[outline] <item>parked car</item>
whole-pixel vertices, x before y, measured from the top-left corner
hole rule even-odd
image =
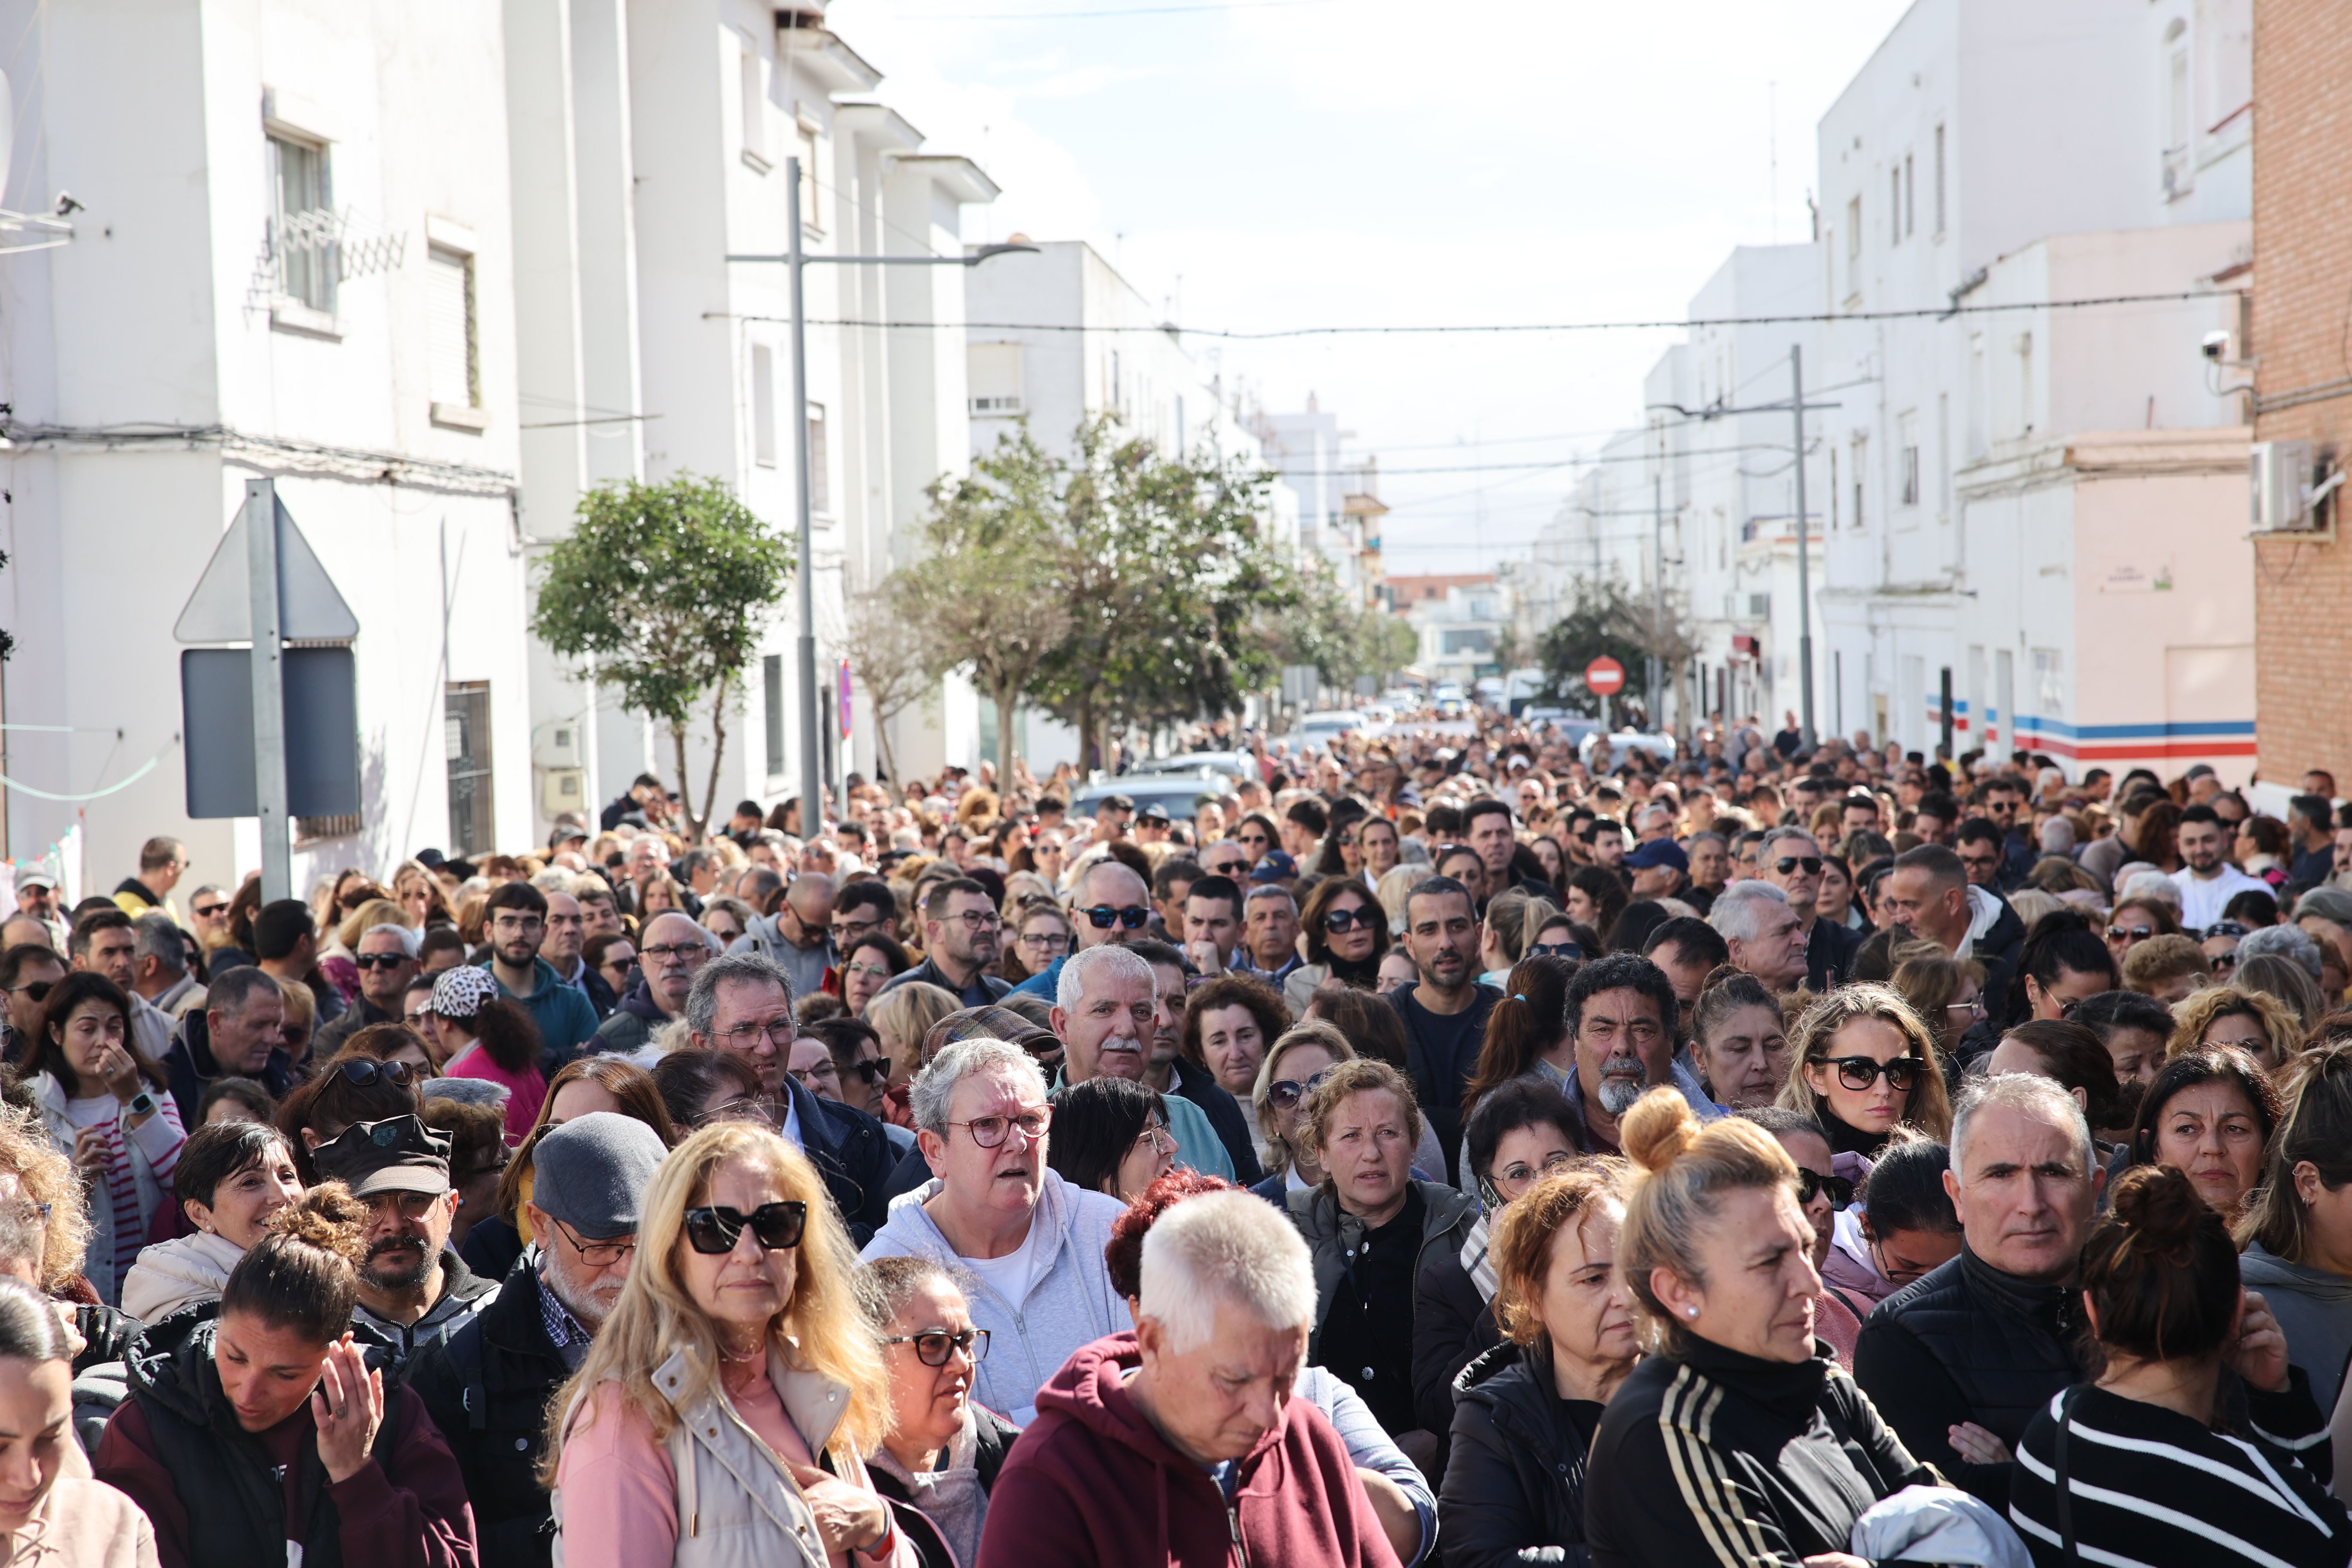
[[[1145,760],[1134,764],[1126,777],[1210,776],[1237,780],[1256,775],[1255,759],[1248,752],[1188,752],[1165,758]]]
[[[1113,777],[1084,786],[1072,795],[1069,810],[1072,816],[1092,816],[1102,800],[1113,795],[1125,795],[1138,810],[1155,804],[1162,807],[1172,819],[1189,819],[1202,800],[1213,800],[1230,806],[1235,798],[1226,781],[1212,776],[1173,777],[1151,774],[1129,774]]]
[[[1596,726],[1593,732],[1586,734],[1579,743],[1578,753],[1580,761],[1590,764],[1599,745],[1605,741],[1614,757],[1636,750],[1645,752],[1662,764],[1670,764],[1677,758],[1678,747],[1674,736],[1625,731],[1601,735]]]
[[[1363,713],[1350,710],[1326,710],[1303,715],[1296,739],[1298,745],[1321,746],[1342,735],[1366,727],[1367,720]]]

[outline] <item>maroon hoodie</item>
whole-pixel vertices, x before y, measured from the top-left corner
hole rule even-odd
[[[1396,1568],[1397,1558],[1380,1528],[1340,1439],[1310,1401],[1290,1398],[1281,1419],[1241,1461],[1231,1511],[1212,1474],[1171,1447],[1129,1396],[1122,1378],[1140,1363],[1133,1334],[1122,1332],[1079,1348],[1038,1394],[1036,1419],[1015,1442],[991,1491],[977,1568]]]

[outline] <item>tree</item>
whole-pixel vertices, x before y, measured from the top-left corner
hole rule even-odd
[[[898,613],[886,589],[878,589],[852,596],[846,603],[845,619],[835,641],[862,685],[876,730],[881,774],[894,780],[898,776],[890,745],[890,725],[897,716],[916,703],[936,681],[925,664],[925,652],[914,624]]]
[[[1298,580],[1265,539],[1260,524],[1271,473],[1202,455],[1171,458],[1105,416],[1084,424],[1076,434],[1076,458],[1059,477],[1058,539],[1069,632],[1039,673],[1036,694],[1080,731],[1082,758],[1097,753],[1109,730],[1148,727],[1238,708],[1244,694],[1272,680],[1276,665],[1262,625],[1297,604]]]
[[[1056,529],[1062,467],[1036,446],[1024,426],[974,464],[970,475],[933,486],[931,509],[922,524],[928,550],[925,558],[892,572],[881,593],[921,650],[921,666],[933,679],[963,668],[995,707],[998,717],[998,778],[1013,780],[1018,747],[1013,712],[1045,661],[1066,638],[1071,622],[1061,594],[1064,561]]]
[[[1345,688],[1362,676],[1385,677],[1412,662],[1418,641],[1410,625],[1392,614],[1360,604],[1328,575],[1317,572],[1306,575],[1299,586],[1297,605],[1287,613],[1270,617],[1273,662],[1286,666],[1313,666],[1326,684]]]
[[[583,662],[582,678],[617,687],[627,708],[666,724],[670,731],[690,838],[702,840],[715,804],[727,740],[726,718],[758,643],[761,622],[782,597],[794,566],[793,551],[717,480],[683,475],[655,486],[625,480],[601,486],[582,497],[572,534],[551,548],[545,558],[531,629],[555,654]],[[694,810],[688,764],[688,729],[697,707],[708,701],[714,745],[700,811]]]
[[[1537,660],[1546,675],[1544,696],[1554,700],[1580,701],[1589,697],[1583,683],[1583,671],[1591,661],[1605,655],[1632,670],[1639,668],[1645,656],[1650,623],[1649,606],[1632,603],[1622,583],[1612,580],[1602,583],[1580,582],[1570,612],[1541,633],[1537,641]]]

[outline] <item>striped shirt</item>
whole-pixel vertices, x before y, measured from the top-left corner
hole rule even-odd
[[[2248,1436],[2220,1431],[2158,1405],[2123,1397],[2093,1385],[2079,1390],[2067,1426],[2066,1489],[2079,1563],[2106,1568],[2160,1568],[2192,1563],[2207,1568],[2342,1568],[2352,1556],[2352,1516],[2295,1456],[2324,1452],[2326,1429],[2274,1435],[2250,1422]],[[2041,1568],[2066,1563],[2056,1508],[2054,1454],[2061,1394],[2032,1420],[2015,1452],[2009,1515]],[[2306,1387],[2301,1404],[2315,1418]]]

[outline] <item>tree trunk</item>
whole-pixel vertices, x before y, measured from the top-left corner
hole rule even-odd
[[[688,812],[693,841],[698,846],[705,841],[715,806],[715,801],[722,767],[727,732],[724,719],[731,681],[723,678],[719,683],[712,705],[714,748],[700,815],[697,818]],[[682,773],[681,789],[687,788]]]
[[[879,767],[878,777],[885,782],[896,783],[898,776],[889,740],[889,729],[897,715],[895,711],[886,717],[877,710],[873,720],[876,737]]]
[[[1077,766],[1080,774],[1079,784],[1085,784],[1087,773],[1093,765],[1092,752],[1094,744],[1095,708],[1090,688],[1080,692],[1076,704]]]
[[[690,777],[688,770],[687,726],[681,721],[673,723],[671,730],[681,803],[687,814],[690,843],[699,842],[692,831],[690,793]]]
[[[1009,798],[1012,792],[1014,761],[1018,753],[1014,723],[1019,688],[1012,683],[1002,683],[992,694],[997,713],[999,738],[996,759],[1000,796]]]

